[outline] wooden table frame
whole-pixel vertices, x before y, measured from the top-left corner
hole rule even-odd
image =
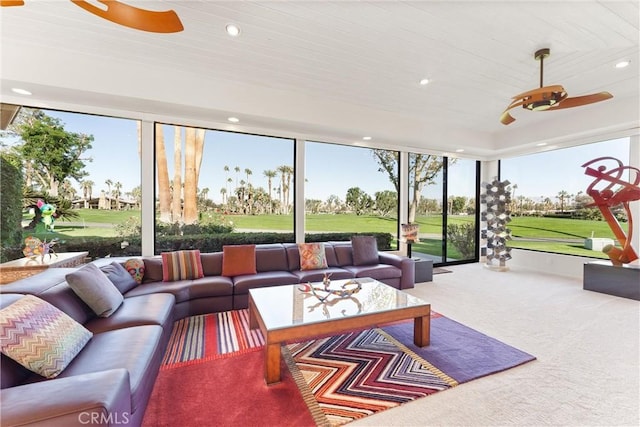
[[[430,303],[423,306],[409,307],[369,314],[333,319],[329,319],[325,321],[291,326],[272,330],[267,330],[261,315],[254,302],[250,291],[249,296],[249,329],[259,328],[265,339],[265,382],[269,385],[280,382],[281,378],[281,344],[320,335],[332,334],[365,327],[373,327],[381,324],[414,318],[414,344],[420,348],[430,344],[430,320],[431,312]]]

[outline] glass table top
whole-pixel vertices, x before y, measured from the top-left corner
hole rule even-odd
[[[305,292],[301,290],[305,285],[289,285],[250,289],[249,292],[268,330],[284,328],[299,325],[311,324],[340,318],[360,316],[405,308],[430,305],[427,302],[373,279],[365,278],[343,280],[332,280],[329,289],[340,291],[345,283],[357,281],[361,284],[361,289],[357,292],[347,296],[329,295],[324,302],[317,297],[311,292]],[[320,298],[327,296],[322,283],[311,283]],[[344,289],[348,290],[356,288],[357,284],[352,283],[347,285]]]

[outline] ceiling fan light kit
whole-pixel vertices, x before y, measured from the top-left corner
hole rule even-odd
[[[535,52],[534,58],[540,62],[540,87],[512,97],[512,101],[502,114],[500,120],[502,124],[507,125],[515,121],[508,111],[518,106],[533,111],[547,111],[575,107],[589,104],[606,100],[614,97],[608,92],[602,92],[578,97],[568,98],[568,94],[561,85],[544,86],[543,79],[544,63],[544,59],[550,55],[550,48],[544,48]]]

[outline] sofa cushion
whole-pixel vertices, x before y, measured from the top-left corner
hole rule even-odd
[[[121,304],[123,300],[123,296],[117,288],[97,266],[93,264],[87,264],[77,270],[66,275],[67,282],[76,294],[100,317],[107,317],[113,313]]]
[[[143,278],[143,283],[154,282],[158,282],[163,280],[162,261],[161,256],[156,256],[152,257],[147,257],[143,258],[145,268],[145,272]]]
[[[254,288],[267,287],[271,286],[295,284],[299,283],[298,278],[292,273],[284,271],[271,271],[267,272],[262,272],[252,275],[243,275],[234,277],[234,295],[243,294],[247,294],[249,289]]]
[[[113,369],[124,369],[128,371],[131,390],[131,410],[133,414],[139,409],[143,409],[152,390],[162,359],[164,348],[162,344],[162,327],[157,325],[145,325],[119,329],[96,334],[80,353],[58,378],[64,378]]]
[[[402,272],[400,268],[385,264],[378,264],[376,265],[354,266],[345,266],[344,269],[351,271],[355,276],[360,278],[367,277],[381,281],[385,279],[394,279],[402,277]]]
[[[290,270],[287,258],[286,250],[282,244],[278,243],[279,244],[264,244],[256,245],[256,251],[255,255],[256,261],[256,272],[279,271],[286,271]]]
[[[355,274],[352,272],[343,268],[335,267],[328,267],[330,268],[315,270],[304,270],[292,271],[293,274],[297,276],[300,282],[321,282],[326,274],[330,275],[330,280],[334,280],[347,279],[355,278]]]
[[[256,263],[256,245],[225,245],[223,248],[222,273],[223,276],[231,277],[243,275],[257,274]]]
[[[300,262],[300,270],[315,270],[328,268],[324,245],[323,243],[298,243]]]
[[[353,265],[357,266],[364,265],[374,265],[379,263],[377,241],[374,236],[352,236],[351,239],[352,247]]]
[[[353,265],[352,247],[350,242],[333,242],[332,244],[336,258],[336,262],[335,266],[329,263],[329,266],[334,266],[341,267]]]
[[[203,268],[204,276],[220,276],[222,273],[222,262],[223,256],[222,252],[216,252],[212,253],[201,253],[201,260]]]
[[[161,255],[162,259],[163,273],[163,281],[166,282],[179,280],[196,279],[204,276],[199,250],[185,250],[183,251],[163,252]]]
[[[91,319],[96,317],[96,313],[75,293],[66,281],[64,281],[56,285],[37,295],[37,296],[51,304],[65,313],[79,323],[84,324]]]
[[[137,281],[123,265],[118,262],[114,262],[106,266],[100,268],[107,277],[116,287],[119,291],[123,294],[138,285]],[[143,267],[145,265],[140,261]]]
[[[93,334],[60,310],[45,301],[32,295],[27,295],[12,304],[0,310],[0,344],[2,353],[8,356],[23,366],[32,371],[47,378],[54,378],[60,374],[85,346]]]
[[[94,334],[98,334],[106,331],[142,325],[157,325],[171,329],[173,324],[173,318],[172,314],[175,303],[175,298],[172,294],[166,293],[154,293],[152,294],[127,297],[120,308],[111,316],[107,318],[95,318],[84,325],[89,330]]]
[[[221,296],[229,296],[233,294],[233,282],[231,278],[223,276],[206,276],[200,279],[169,282],[153,282],[145,283],[133,289],[126,294],[126,299],[130,297],[155,293],[170,293],[174,295],[176,303],[187,302],[194,299]]]
[[[141,284],[143,280],[145,271],[145,265],[143,260],[139,258],[132,258],[125,261],[123,265],[124,267],[137,283]]]

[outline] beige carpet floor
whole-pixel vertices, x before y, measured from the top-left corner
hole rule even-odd
[[[408,292],[432,303],[432,309],[475,329],[536,356],[537,360],[504,372],[463,384],[455,388],[355,422],[349,425],[371,426],[640,426],[640,302],[583,290],[581,279],[573,279],[516,269],[505,272],[492,271],[478,264],[447,267],[454,273],[434,275],[434,282],[421,283]]]

